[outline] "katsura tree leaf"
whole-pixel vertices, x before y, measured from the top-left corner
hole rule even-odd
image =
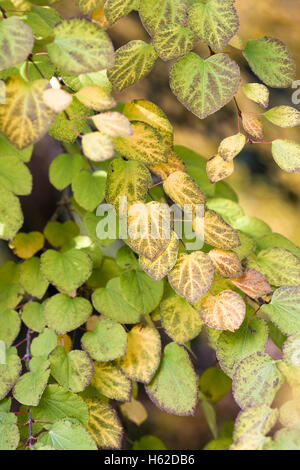
[[[124,270],[131,269],[138,269],[139,265],[138,259],[134,253],[128,246],[124,245],[117,251],[116,256],[116,261],[119,267]]]
[[[37,407],[31,407],[32,418],[47,421],[57,421],[65,418],[75,420],[85,426],[89,420],[89,412],[88,407],[84,400],[81,397],[66,390],[57,384],[49,384],[46,388]]]
[[[228,376],[232,377],[239,362],[243,359],[257,352],[264,352],[268,337],[268,329],[265,321],[257,317],[251,318],[254,312],[252,308],[248,307],[247,312],[248,312],[242,324],[238,330],[234,332],[223,331],[217,341],[216,351],[218,360],[221,367]]]
[[[221,216],[227,223],[233,225],[236,221],[244,216],[244,212],[240,205],[236,202],[222,197],[212,198],[207,200],[207,208],[215,212]]]
[[[256,247],[256,243],[254,239],[250,236],[238,230],[237,232],[240,240],[241,245],[238,247],[233,249],[234,252],[239,256],[240,260],[242,260],[255,253]]]
[[[94,331],[88,332],[84,334],[81,340],[81,343],[83,347],[94,360],[101,362],[111,361],[125,355],[127,346],[127,337],[124,328],[118,323],[108,318],[103,318],[101,316],[95,327]]]
[[[209,251],[209,255],[214,265],[215,271],[218,275],[224,278],[228,278],[230,279],[244,276],[243,275],[243,268],[240,260],[237,254],[231,251],[216,248]]]
[[[121,292],[120,285],[120,278],[114,278],[108,282],[105,288],[100,288],[95,290],[92,296],[93,305],[97,311],[103,314],[107,317],[124,324],[137,323],[140,321],[141,316],[141,312],[138,311],[126,301]]]
[[[149,124],[137,121],[131,121],[131,127],[133,132],[133,136],[114,138],[115,149],[130,160],[136,160],[146,164],[150,164],[163,163],[167,162],[167,148],[160,134],[151,126]]]
[[[81,19],[73,18],[75,19],[65,20],[58,24],[54,29],[54,34],[55,38],[53,42],[47,45],[49,56],[51,60],[57,68],[68,74],[81,74],[95,72],[109,68],[114,64],[114,53],[112,44],[107,34],[94,23]]]
[[[197,379],[193,368],[187,353],[182,346],[180,346],[175,343],[169,343],[164,349],[162,358],[159,369],[149,385],[146,386],[146,391],[152,401],[161,409],[171,414],[180,415],[193,415],[197,404]]]
[[[131,394],[132,390],[132,385],[131,381],[127,378],[121,370],[116,364],[108,362],[104,363],[96,362],[94,363],[95,369],[94,374],[92,378],[91,385],[97,389],[101,394],[109,398],[114,399],[120,401],[130,401]]]
[[[11,346],[11,345],[18,335],[21,325],[21,321],[17,312],[13,310],[7,310],[0,310],[0,341],[4,341],[7,347]]]
[[[9,240],[15,237],[16,234],[21,227],[23,223],[23,216],[19,200],[15,195],[6,189],[2,186],[0,189],[0,239]]]
[[[264,304],[261,308],[268,316],[273,323],[286,335],[291,335],[300,333],[300,289],[299,285],[294,287],[281,287],[275,291],[269,304]]]
[[[161,347],[161,343],[160,336],[156,329],[141,324],[135,325],[127,335],[128,341],[127,351],[125,356],[118,360],[118,365],[126,375],[132,380],[144,383],[149,383],[152,379],[160,363]]]
[[[164,285],[163,281],[156,281],[152,279],[146,274],[142,272],[134,270],[131,270],[123,273],[120,277],[120,283],[121,293],[128,303],[144,315],[151,313],[159,304],[163,295]]]
[[[300,366],[300,335],[296,333],[294,333],[284,342],[283,349],[283,357],[286,362],[290,365],[298,367]]]
[[[256,298],[262,297],[273,292],[273,290],[269,284],[266,279],[261,273],[254,269],[246,269],[241,277],[236,279],[232,279],[233,284],[240,289],[250,297],[255,299]]]
[[[17,424],[16,425],[17,420],[17,416],[11,413],[0,411],[0,450],[3,451],[16,450],[20,440],[20,436]]]
[[[242,297],[232,290],[225,290],[216,295],[207,295],[201,299],[198,305],[199,307],[199,312],[201,320],[209,326],[209,327],[221,330],[235,331],[239,328],[244,319],[246,311],[246,306]]]
[[[22,288],[19,283],[19,278],[20,270],[18,265],[11,261],[8,261],[0,267],[0,309],[3,310],[8,309],[15,308],[21,300],[24,293]]]
[[[112,140],[109,136],[104,134],[100,132],[92,132],[84,135],[82,139],[82,150],[85,156],[93,161],[99,162],[104,161],[113,157],[114,155],[114,145]],[[82,177],[82,173],[78,174]]]
[[[72,95],[62,89],[50,88],[51,89],[46,89],[43,93],[43,100],[46,105],[56,113],[59,113],[63,111],[71,104],[72,100]]]
[[[131,402],[125,403],[120,406],[120,409],[123,416],[130,421],[134,422],[137,426],[139,426],[145,422],[148,416],[147,412],[145,408],[142,403],[132,398]]]
[[[92,119],[95,125],[99,131],[111,137],[125,137],[129,136],[133,134],[130,123],[127,117],[121,113],[117,112],[108,112],[104,113],[101,113],[93,116]]]
[[[233,161],[224,161],[224,159],[219,155],[217,155],[208,160],[206,169],[208,177],[211,183],[216,183],[228,177],[233,173],[234,169],[234,165]]]
[[[257,352],[240,361],[235,370],[233,378],[233,394],[235,399],[239,406],[243,409],[250,407],[265,405],[268,406],[272,404],[274,398],[282,383],[282,376],[277,367],[275,362],[268,354]]]
[[[295,399],[293,400],[289,400],[284,403],[281,407],[279,411],[279,420],[282,426],[289,428],[299,428],[300,412],[299,400]]]
[[[150,435],[146,435],[137,441],[135,441],[133,446],[133,450],[167,450],[167,448],[163,441],[158,438],[155,436]]]
[[[141,0],[106,0],[104,10],[105,14],[110,24],[113,24],[121,18],[128,15],[132,10],[138,10],[139,5]]]
[[[170,75],[170,85],[172,90],[175,95],[183,105],[201,119],[203,119],[209,115],[214,113],[223,107],[231,100],[238,90],[240,83],[240,71],[238,65],[225,54],[216,54],[204,60],[192,51],[178,60],[172,68]]]
[[[92,12],[98,8],[100,8],[105,2],[105,0],[77,0],[76,3],[78,7],[83,13],[87,14]]]
[[[50,375],[49,362],[42,357],[39,357],[31,359],[30,364],[30,371],[22,375],[17,381],[13,389],[13,395],[16,400],[20,403],[31,406],[37,406],[40,400],[48,381]]]
[[[125,161],[120,158],[113,160],[110,164],[107,174],[107,179],[105,191],[105,196],[106,202],[113,205],[119,213],[119,197],[127,197],[127,203],[138,201],[145,202],[147,197],[147,192],[152,182],[151,174],[147,168],[143,163],[134,161]]]
[[[300,112],[296,109],[292,107],[288,106],[279,106],[272,108],[264,113],[264,117],[265,117],[272,123],[280,127],[284,128],[295,127],[300,125]]]
[[[41,299],[44,295],[47,290],[49,284],[42,270],[41,265],[40,258],[34,257],[24,261],[21,265],[20,270],[20,283],[26,292],[35,297]]]
[[[170,271],[174,266],[176,262],[178,254],[179,246],[179,241],[177,235],[173,232],[172,232],[170,241],[166,248],[162,251],[160,255],[152,261],[147,258],[140,256],[139,260],[140,266],[150,277],[156,281],[163,279]]]
[[[115,410],[110,405],[97,400],[95,397],[86,399],[89,409],[90,418],[86,427],[90,434],[96,442],[98,447],[106,449],[120,449],[123,434],[123,430],[117,414]]]
[[[140,3],[139,10],[140,18],[146,30],[152,35],[158,30],[165,26],[176,25],[180,25],[185,26],[187,18],[188,2],[185,0],[144,0]]]
[[[30,351],[32,356],[42,356],[46,359],[49,355],[56,347],[58,342],[58,338],[54,332],[48,328],[45,328],[39,335],[32,340]]]
[[[26,165],[16,156],[9,156],[3,155],[0,159],[0,184],[4,186],[7,190],[11,191],[17,195],[29,195],[32,190],[32,177],[30,172]]]
[[[51,427],[50,431],[46,433],[42,433],[39,437],[37,443],[42,445],[54,447],[57,450],[97,450],[97,446],[89,433],[84,427],[79,424],[64,419],[58,421]]]
[[[90,85],[82,88],[76,92],[75,96],[83,105],[96,111],[101,111],[112,108],[112,107],[116,106],[116,102],[110,94],[108,89],[103,86],[103,87],[95,85]]]
[[[94,370],[93,362],[85,351],[73,350],[67,354],[63,346],[57,346],[49,357],[51,374],[60,385],[71,392],[76,393],[83,391],[89,384],[92,378]]]
[[[298,429],[289,429],[283,428],[276,432],[274,436],[274,440],[269,443],[267,442],[265,443],[264,450],[299,450],[300,430]]]
[[[195,205],[204,205],[206,201],[206,197],[202,191],[193,179],[186,173],[182,171],[177,171],[170,174],[163,184],[164,190],[170,198],[184,210],[184,206],[189,204],[194,206]]]
[[[18,356],[16,348],[12,347],[5,350],[5,364],[0,364],[0,399],[3,399],[8,393],[17,381],[21,372],[22,368],[21,360]]]
[[[61,247],[69,242],[80,233],[79,227],[71,220],[68,220],[62,223],[57,221],[49,221],[46,226],[44,230],[44,234],[46,239],[52,246],[56,248]]]
[[[57,140],[60,140],[67,143],[73,143],[77,138],[79,133],[86,133],[91,131],[86,119],[85,116],[89,116],[94,112],[82,104],[77,98],[73,96],[72,102],[68,108],[63,113],[59,113],[56,118],[53,124],[49,130],[49,134]]]
[[[33,33],[30,27],[22,22],[19,18],[13,16],[1,21],[0,27],[0,70],[4,70],[19,64],[25,60],[31,52],[33,47],[34,41]],[[19,34],[15,34],[17,30]]]
[[[65,294],[57,294],[47,299],[44,305],[44,318],[47,326],[55,331],[59,335],[61,335],[76,329],[81,325],[85,323],[92,313],[92,307],[90,303],[87,299],[79,297],[72,298]]]
[[[91,259],[93,263],[93,268],[101,268],[103,259],[102,251],[98,244],[91,238],[87,236],[77,236],[72,238],[69,242],[62,247],[62,251],[67,251],[74,248],[78,250],[81,250],[87,254]]]
[[[253,72],[268,86],[275,88],[286,88],[290,86],[295,76],[295,66],[294,61],[287,48],[280,40],[269,37],[265,37],[257,40],[249,40],[246,45],[243,54],[250,66]]]
[[[227,138],[223,139],[219,146],[218,151],[218,155],[220,155],[224,160],[228,162],[232,160],[241,152],[244,147],[246,143],[246,138],[244,134],[238,133],[238,134],[231,136]]]
[[[258,104],[264,108],[267,108],[269,104],[269,94],[270,94],[268,89],[265,85],[257,83],[247,83],[242,85],[242,90],[246,97],[251,100]]]
[[[26,259],[30,258],[43,248],[44,244],[44,237],[42,233],[34,231],[36,232],[25,233],[19,232],[16,236],[9,244],[9,246],[13,251],[15,255],[21,258]]]
[[[242,115],[242,122],[244,130],[252,137],[258,140],[263,140],[264,135],[262,121],[255,116],[255,115],[248,113],[243,112]]]
[[[196,251],[190,254],[181,253],[179,256],[174,267],[170,272],[168,276],[168,280],[171,286],[178,295],[186,299],[189,303],[193,304],[208,290],[213,280],[214,268],[212,263],[208,255],[200,251]]]
[[[215,367],[210,367],[201,374],[199,381],[199,385],[200,393],[203,394],[206,399],[207,400],[212,403],[216,403],[222,399],[226,394],[230,392],[232,383],[230,379],[222,370]]]
[[[300,260],[294,255],[287,250],[282,248],[269,248],[259,252],[256,259],[248,261],[248,267],[256,269],[263,274],[271,285],[278,286],[296,286],[300,284]]]
[[[62,190],[71,184],[73,179],[80,171],[84,165],[84,157],[80,154],[72,154],[74,155],[66,154],[59,154],[51,163],[49,169],[49,178],[52,185],[58,190]]]
[[[19,76],[12,76],[6,84],[6,101],[0,108],[0,130],[7,138],[11,143],[21,150],[38,141],[45,135],[55,118],[55,113],[43,102],[43,92],[49,86],[49,82],[43,79],[26,82]]]
[[[11,156],[17,156],[21,161],[26,162],[30,161],[33,149],[33,146],[31,145],[22,150],[19,150],[6,139],[5,136],[0,133],[0,150],[2,155]]]
[[[193,4],[189,10],[188,24],[200,40],[206,43],[214,49],[219,50],[223,49],[234,36],[237,32],[239,27],[239,19],[234,4],[233,0],[209,0],[206,2],[201,1]]]
[[[82,207],[88,211],[92,211],[100,204],[104,197],[105,188],[106,180],[106,171],[98,170],[91,173],[85,169],[77,174],[74,178],[72,182],[72,188],[76,202]]]
[[[157,55],[152,44],[149,44],[141,40],[132,40],[117,50],[115,54],[115,64],[108,72],[108,77],[115,88],[121,91],[135,83],[146,76],[152,69],[157,59]]]
[[[66,74],[62,72],[62,77],[66,84],[75,91],[77,92],[85,87],[92,87],[96,86],[101,88],[109,95],[112,90],[112,85],[107,77],[107,70],[104,69],[97,72],[87,73],[82,74],[78,75],[73,74]]]
[[[215,247],[227,250],[231,250],[239,246],[240,242],[239,237],[237,231],[224,221],[222,217],[213,210],[206,210],[204,217],[204,238],[205,242]]]
[[[178,25],[169,25],[160,29],[155,33],[153,41],[153,45],[156,51],[160,58],[166,61],[174,59],[184,55],[194,48],[195,36],[193,32],[187,27],[182,26]]]
[[[169,337],[178,344],[184,344],[190,341],[199,335],[202,327],[202,323],[197,310],[184,299],[176,295],[173,295],[163,300],[160,305],[160,314],[162,325]]]
[[[161,179],[163,180],[167,179],[169,175],[177,171],[185,171],[185,165],[183,161],[172,151],[168,153],[168,162],[166,163],[151,165],[149,167],[152,172],[160,176]]]
[[[294,141],[277,139],[272,142],[272,154],[275,161],[282,170],[289,172],[300,172],[300,145]]]
[[[255,217],[251,216],[243,216],[236,220],[232,224],[235,229],[239,230],[251,236],[256,240],[268,234],[271,234],[271,230],[270,226],[263,221]]]

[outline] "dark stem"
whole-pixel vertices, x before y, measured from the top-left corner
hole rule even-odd
[[[27,369],[29,370],[30,356],[30,352],[31,334],[31,330],[28,328],[26,336],[26,349],[25,360]],[[31,409],[29,406],[28,411],[28,435],[29,433],[28,440],[28,446],[29,450],[33,450],[32,442],[33,438],[32,431],[32,418]]]
[[[235,97],[234,96],[234,100],[237,110],[238,114],[241,119],[242,116],[242,112]]]
[[[44,75],[39,68],[35,62],[34,62],[32,54],[31,53],[28,57],[28,61],[30,61],[41,76],[44,80],[45,78],[45,76]]]
[[[7,18],[6,12],[4,8],[0,6],[0,10],[4,19],[8,19]]]
[[[208,46],[210,53],[211,56],[215,55],[215,53],[209,45]]]

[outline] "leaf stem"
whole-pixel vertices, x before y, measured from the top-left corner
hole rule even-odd
[[[4,19],[7,19],[7,17],[5,9],[1,6],[0,5],[0,10]]]

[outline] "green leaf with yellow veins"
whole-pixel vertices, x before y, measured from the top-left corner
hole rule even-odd
[[[268,234],[271,234],[271,229],[268,224],[261,220],[255,217],[251,216],[242,216],[242,217],[231,223],[235,229],[239,230],[252,237],[256,240]]]
[[[106,171],[98,170],[92,173],[86,170],[83,170],[77,174],[74,178],[72,182],[72,188],[74,195],[75,201],[82,207],[88,211],[93,211],[102,201],[104,197],[106,181]]]
[[[286,46],[282,42],[277,39],[269,37],[265,37],[257,40],[249,40],[246,45],[243,54],[253,72],[268,86],[275,88],[288,88],[291,84],[295,77],[295,63]]]
[[[124,105],[122,113],[131,121],[138,121],[146,123],[153,127],[161,136],[167,147],[173,147],[173,128],[167,117],[163,111],[155,104],[149,101],[145,100],[134,100]]]
[[[244,134],[239,133],[237,134],[223,139],[219,146],[218,151],[218,155],[220,155],[224,160],[228,162],[232,160],[241,152],[244,147],[246,143],[246,138]]]
[[[84,159],[82,155],[78,154],[71,155],[69,154],[59,154],[51,163],[49,169],[49,178],[51,183],[56,189],[60,190],[64,189],[71,184],[74,178],[80,171],[84,166]]]
[[[3,155],[0,159],[0,184],[4,186],[7,190],[11,191],[17,195],[27,195],[31,193],[32,187],[32,177],[30,172],[26,165],[16,156],[7,156]],[[13,173],[11,172],[13,167]]]
[[[163,441],[155,436],[149,435],[145,435],[147,436],[144,436],[140,439],[134,442],[133,446],[133,450],[167,450],[167,448]]]
[[[180,416],[185,415],[194,415],[197,402],[197,378],[187,353],[182,346],[180,346],[175,343],[170,343],[165,347],[159,369],[149,385],[146,386],[146,391],[152,401],[160,408],[168,413]]]
[[[90,85],[80,89],[75,95],[76,97],[83,105],[96,111],[102,111],[116,106],[116,102],[106,89],[102,87],[94,85]]]
[[[190,254],[180,254],[173,269],[170,272],[168,276],[168,280],[171,286],[179,296],[183,297],[191,304],[195,303],[209,288],[213,280],[214,268],[212,262],[207,254],[200,251],[196,251]]]
[[[186,173],[182,171],[177,171],[173,173],[172,172],[164,182],[163,186],[164,190],[171,199],[183,209],[185,205],[204,205],[206,201],[206,197],[194,180]]]
[[[237,287],[245,293],[251,298],[256,299],[272,293],[273,291],[272,287],[269,284],[264,276],[258,271],[254,269],[245,269],[243,274],[240,278],[232,279],[231,278],[231,282]]]
[[[31,345],[30,350],[32,356],[42,356],[46,359],[53,350],[57,345],[58,339],[55,333],[49,328],[45,328],[38,336],[33,339]]]
[[[0,30],[0,70],[4,70],[19,64],[25,60],[32,51],[34,40],[33,34],[31,28],[25,24],[18,18],[13,16],[1,21]],[[17,35],[14,33],[18,31]]]
[[[128,303],[144,315],[151,313],[159,304],[163,295],[164,285],[163,281],[155,281],[143,272],[132,270],[123,273],[120,277],[120,283],[121,293]]]
[[[233,173],[234,169],[234,165],[233,161],[224,161],[224,159],[219,155],[217,155],[208,160],[206,169],[208,177],[211,183],[215,183],[224,179],[228,177]]]
[[[209,251],[209,255],[214,265],[216,274],[224,278],[230,278],[228,279],[242,277],[243,273],[243,268],[239,258],[237,254],[231,251],[220,249],[213,249]]]
[[[110,24],[113,24],[121,18],[128,15],[132,10],[138,10],[140,4],[140,0],[106,0],[104,10],[105,14]]]
[[[32,145],[25,148],[26,149],[20,150],[18,149],[7,140],[4,135],[0,133],[0,149],[1,155],[10,156],[17,156],[22,162],[26,162],[30,161],[33,149]]]
[[[178,344],[184,344],[190,341],[199,335],[202,327],[202,323],[197,310],[184,299],[176,295],[174,295],[163,300],[160,305],[160,314],[162,325],[169,337]]]
[[[256,243],[257,246],[260,251],[267,248],[274,248],[272,247],[284,248],[286,249],[295,255],[300,258],[300,247],[299,247],[284,236],[278,233],[270,233],[257,240]]]
[[[185,26],[187,18],[188,2],[185,0],[144,0],[140,3],[139,10],[139,14],[142,22],[146,30],[152,35],[164,26],[179,25]]]
[[[66,74],[82,74],[95,72],[112,67],[114,60],[114,53],[111,41],[105,32],[99,28],[96,24],[83,19],[75,19],[65,20],[58,24],[54,29],[54,34],[55,38],[53,42],[47,45],[49,56],[51,60],[58,69],[62,69]]]
[[[91,259],[93,263],[93,267],[97,268],[101,268],[103,258],[102,255],[102,251],[98,244],[89,237],[87,236],[78,236],[73,238],[66,244],[62,247],[62,251],[67,251],[74,248],[78,250],[84,251]]]
[[[205,397],[209,402],[216,403],[222,399],[226,394],[230,392],[232,383],[230,379],[222,370],[215,367],[210,367],[204,371],[200,377],[199,382],[199,387],[200,391]]]
[[[193,4],[189,10],[188,22],[190,27],[200,40],[204,42],[214,49],[219,50],[223,49],[234,36],[237,32],[239,27],[239,19],[234,4],[233,0],[209,0],[206,2],[200,1]]]
[[[92,12],[103,5],[105,2],[105,0],[77,0],[76,3],[78,7],[83,13],[87,14]]]
[[[44,359],[43,357],[38,357],[31,359],[29,366],[31,370],[20,376],[13,389],[13,396],[19,403],[30,406],[37,406],[40,400],[48,381],[50,374],[49,361]]]
[[[268,110],[264,113],[264,117],[268,119],[272,123],[280,127],[284,128],[295,127],[300,125],[300,112],[296,109],[292,107],[288,106],[278,106]]]
[[[100,319],[96,325],[94,331],[85,333],[82,338],[81,341],[82,346],[94,360],[101,362],[112,361],[124,355],[127,347],[127,337],[124,328],[118,323],[108,318],[104,318],[100,317]]]
[[[54,330],[56,334],[61,335],[76,329],[81,325],[86,322],[92,313],[92,307],[89,301],[86,299],[79,297],[72,298],[65,294],[57,294],[47,299],[44,305],[44,318],[47,326]]]
[[[43,433],[39,436],[37,443],[38,444],[46,446],[52,446],[56,450],[97,450],[97,446],[91,436],[86,429],[82,426],[78,424],[65,419],[56,422],[51,428],[49,432]]]
[[[120,287],[120,278],[112,278],[107,284],[105,288],[96,289],[93,294],[92,299],[95,309],[107,317],[124,324],[139,323],[141,316],[141,312],[138,311],[126,301],[121,292]]]
[[[71,392],[64,389],[59,384],[49,384],[46,388],[37,407],[32,407],[31,412],[33,418],[48,421],[57,421],[64,418],[75,420],[85,426],[89,420],[89,415],[88,406],[80,396],[76,395]]]
[[[294,141],[277,139],[272,142],[272,154],[275,161],[282,170],[289,172],[300,172],[300,145]]]
[[[261,308],[268,316],[273,323],[281,330],[283,334],[289,335],[298,334],[300,333],[300,286],[290,287],[281,287],[275,291],[269,304],[264,304]]]
[[[158,57],[152,45],[140,40],[133,40],[128,43],[117,50],[115,54],[115,63],[113,67],[108,70],[108,77],[115,89],[121,91],[130,86],[146,76],[152,69]]]
[[[93,375],[94,369],[93,362],[86,352],[78,350],[74,350],[68,353],[65,350],[63,346],[57,346],[51,354],[49,359],[50,361],[50,366],[51,374],[60,385],[66,389],[74,393],[78,393],[84,390],[89,384]]]
[[[246,306],[242,297],[232,290],[225,290],[216,295],[207,295],[200,300],[199,304],[199,311],[200,319],[210,327],[221,330],[236,331],[240,326],[244,319],[246,311]]]
[[[170,74],[170,85],[173,92],[180,102],[189,110],[201,119],[205,118],[209,115],[214,113],[229,103],[237,92],[240,85],[240,71],[238,65],[225,54],[216,54],[204,60],[192,51],[178,60],[172,68]]]
[[[166,163],[168,158],[167,148],[162,137],[155,128],[146,123],[137,121],[132,121],[131,126],[133,133],[131,136],[114,138],[115,149],[130,160],[136,160],[146,164]]]
[[[82,139],[82,151],[86,157],[93,161],[100,162],[112,158],[114,155],[114,147],[113,140],[109,136],[104,134],[100,132],[92,132],[84,135]]]
[[[235,370],[233,378],[233,395],[238,405],[243,409],[256,406],[264,405],[268,406],[271,405],[276,394],[282,384],[282,376],[277,367],[276,363],[268,354],[257,352],[240,361]]]
[[[12,76],[6,85],[6,102],[0,108],[0,130],[7,138],[11,143],[21,150],[33,143],[37,142],[45,135],[55,118],[55,114],[51,109],[47,107],[43,100],[43,92],[49,85],[47,80],[42,79],[27,83],[20,76]]]
[[[264,108],[267,108],[269,104],[269,94],[270,94],[268,89],[265,85],[257,83],[247,83],[242,85],[242,90],[246,97],[251,100],[258,104]]]
[[[256,269],[264,275],[272,286],[296,286],[300,284],[300,260],[294,255],[287,250],[282,248],[269,248],[258,253],[257,258],[253,260],[248,260],[248,267]]]
[[[16,236],[9,244],[9,246],[13,251],[15,255],[21,258],[26,259],[30,258],[43,248],[44,244],[44,237],[42,233],[38,232],[23,233],[19,232]]]
[[[187,27],[182,26],[178,25],[171,25],[160,29],[155,33],[153,41],[153,45],[159,57],[166,61],[174,59],[184,55],[193,49],[195,41],[195,37],[192,31]]]
[[[33,296],[33,297],[42,298],[47,290],[49,284],[43,272],[41,267],[40,258],[34,257],[23,262],[20,268],[20,283],[26,292]]]
[[[6,396],[17,381],[21,372],[22,368],[21,360],[18,356],[16,348],[12,347],[5,350],[5,364],[0,364],[0,401]]]
[[[228,250],[232,250],[240,245],[240,242],[237,231],[233,228],[226,222],[223,219],[220,215],[215,212],[211,210],[206,210],[204,217],[204,238],[205,242],[215,247]]]
[[[172,232],[170,241],[166,248],[162,252],[159,256],[152,261],[140,255],[139,262],[140,266],[150,277],[156,281],[159,281],[165,277],[175,265],[177,259],[179,246],[179,241],[177,235],[173,232]]]
[[[49,134],[57,140],[60,140],[64,142],[71,143],[75,142],[78,136],[77,133],[86,133],[91,131],[91,130],[84,117],[85,116],[89,116],[92,114],[92,110],[83,105],[74,95],[72,102],[64,112],[58,114],[53,124],[49,130]]]
[[[102,402],[94,398],[87,398],[86,402],[88,405],[90,418],[86,428],[97,444],[98,447],[104,449],[120,449],[123,435],[123,429],[117,414],[115,410],[108,404]]]
[[[139,325],[135,325],[127,335],[128,344],[125,356],[118,360],[117,363],[124,373],[132,380],[144,383],[149,383],[152,379],[158,368],[160,362],[161,348],[161,343],[160,336],[156,329],[140,324]]]
[[[21,321],[17,312],[13,310],[7,310],[0,311],[0,341],[4,341],[7,347],[11,346],[11,345],[18,335],[20,330],[21,325]]]
[[[57,221],[49,221],[46,226],[44,230],[44,234],[46,239],[52,246],[56,248],[60,247],[69,242],[75,237],[79,234],[79,228],[73,221],[69,220],[62,223]]]
[[[113,137],[125,137],[129,136],[133,134],[130,123],[127,117],[121,113],[113,111],[115,112],[109,112],[97,114],[92,117],[93,122],[99,131],[108,136]]]
[[[229,377],[232,377],[239,362],[243,359],[257,352],[264,352],[268,337],[268,329],[265,321],[257,317],[252,318],[254,311],[250,306],[247,306],[247,314],[242,324],[238,330],[233,333],[233,332],[226,331],[222,332],[218,339],[216,348],[217,356],[220,366]]]
[[[128,379],[117,365],[113,363],[108,362],[104,363],[96,362],[94,363],[95,369],[94,374],[92,378],[91,385],[97,389],[101,394],[111,399],[114,399],[120,401],[130,401],[131,397],[132,389],[132,385],[131,380]]]

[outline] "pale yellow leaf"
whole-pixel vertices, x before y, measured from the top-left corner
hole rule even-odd
[[[216,273],[220,276],[224,278],[233,278],[242,277],[243,273],[243,268],[240,260],[237,254],[231,251],[216,248],[209,251],[209,255],[214,265]]]
[[[234,169],[234,165],[233,161],[224,161],[224,159],[219,155],[217,155],[213,157],[207,162],[206,169],[207,175],[211,183],[215,183],[224,179],[228,177],[233,173]]]
[[[71,104],[72,100],[72,95],[68,93],[64,90],[55,88],[49,88],[51,89],[46,89],[43,93],[43,99],[44,103],[56,113],[58,113],[64,110]]]
[[[201,320],[210,327],[220,330],[236,331],[242,323],[246,312],[246,306],[241,296],[235,292],[230,290],[225,290],[216,295],[206,295],[199,303],[199,312]]]
[[[237,134],[226,138],[220,143],[220,145],[218,149],[218,153],[225,161],[229,161],[234,159],[234,157],[238,155],[244,147],[246,143],[246,138],[244,134],[240,133]]]
[[[152,261],[142,256],[141,256],[139,260],[141,268],[152,278],[157,281],[161,279],[166,276],[173,267],[175,263],[177,258],[179,245],[179,241],[177,235],[173,231],[169,243],[163,252],[156,258]]]
[[[132,135],[133,133],[129,120],[122,114],[118,112],[108,112],[104,113],[101,113],[94,116],[92,118],[93,121],[98,130],[107,135],[113,137],[126,137]]]

